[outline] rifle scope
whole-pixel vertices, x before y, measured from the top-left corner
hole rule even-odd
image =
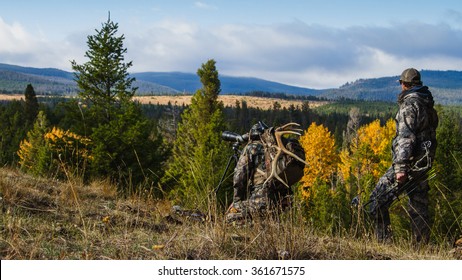
[[[241,143],[248,141],[248,134],[241,135],[234,132],[226,131],[225,130],[222,134],[222,139],[226,141]]]

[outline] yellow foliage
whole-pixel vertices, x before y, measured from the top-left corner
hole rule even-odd
[[[302,184],[301,190],[301,194],[304,199],[309,199],[309,191],[311,187],[313,187],[316,182],[329,182],[336,170],[338,161],[338,156],[335,150],[335,140],[332,134],[322,125],[316,125],[316,123],[312,123],[305,133],[300,139],[300,142],[305,151],[306,162],[308,163],[304,170],[304,175],[301,180]]]
[[[84,147],[91,143],[90,139],[76,134],[68,130],[66,131],[56,127],[53,127],[52,130],[44,135],[45,140],[51,145],[53,151],[60,153],[70,151],[74,154],[77,154],[85,158],[89,158],[88,152]]]
[[[76,166],[80,165],[83,160],[91,160],[92,158],[88,149],[87,148],[91,141],[87,138],[76,134],[68,130],[66,131],[56,127],[53,127],[50,132],[48,129],[38,130],[28,133],[28,138],[21,141],[18,153],[20,165],[27,170],[34,170],[42,168],[39,165],[43,164],[48,165],[54,162],[58,162],[65,165]],[[43,160],[43,156],[51,160],[52,161]],[[39,153],[39,149],[42,149],[41,155]],[[42,166],[46,169],[48,167]]]
[[[367,125],[363,126],[358,129],[357,136],[349,145],[349,147],[344,149],[340,152],[340,163],[339,168],[344,180],[348,180],[352,176],[359,178],[364,175],[371,174],[376,180],[384,172],[387,166],[391,164],[391,154],[390,147],[392,139],[395,133],[395,122],[391,119],[382,127],[379,120],[374,121]]]
[[[65,131],[57,127],[53,127],[52,130],[44,135],[45,140],[49,143],[53,152],[61,156],[60,160],[67,161],[68,164],[78,164],[80,160],[87,159],[93,159],[86,147],[90,144],[91,140],[90,139],[76,134],[68,130]]]
[[[25,139],[20,142],[20,144],[19,149],[17,153],[19,157],[19,164],[29,169],[32,167],[32,163],[28,160],[30,152],[32,149],[32,144],[26,139]]]
[[[339,169],[341,176],[344,180],[348,180],[350,177],[351,173],[353,173],[353,162],[352,157],[348,149],[342,149],[339,154],[339,155],[340,160]]]
[[[384,127],[381,127],[378,119],[368,125],[360,128],[358,132],[359,136],[359,142],[364,144],[369,145],[375,155],[378,155],[384,152],[388,146],[395,132],[395,124],[393,120],[389,120]]]

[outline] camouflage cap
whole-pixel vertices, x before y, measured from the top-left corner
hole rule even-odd
[[[401,74],[399,82],[414,83],[421,83],[421,76],[419,71],[413,68],[409,68],[405,70]]]

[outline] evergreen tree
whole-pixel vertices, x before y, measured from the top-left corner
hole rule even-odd
[[[458,114],[452,111],[439,109],[439,125],[437,131],[438,146],[436,152],[436,164],[438,168],[438,174],[439,180],[452,190],[462,191],[462,117]]]
[[[28,131],[32,125],[27,123],[24,112],[24,105],[22,101],[12,101],[6,104],[0,104],[0,165],[12,165],[18,162],[17,150],[18,151],[20,142],[26,137]]]
[[[102,28],[96,31],[96,35],[91,35],[87,37],[87,44],[89,49],[84,55],[90,60],[80,66],[75,60],[71,62],[73,70],[75,71],[76,81],[79,88],[79,97],[88,103],[92,106],[90,111],[95,119],[101,122],[108,122],[112,119],[113,115],[118,113],[118,109],[123,110],[123,105],[130,102],[137,89],[131,86],[136,79],[129,77],[128,69],[132,66],[132,62],[124,63],[124,56],[127,50],[123,45],[124,35],[116,36],[118,29],[118,24],[108,19],[106,23],[102,24]]]
[[[49,130],[49,123],[44,112],[40,111],[33,126],[33,129],[27,133],[27,137],[21,143],[18,151],[19,163],[22,169],[35,175],[45,176],[52,167],[51,155],[51,149],[44,137]]]
[[[82,116],[78,121],[84,121],[85,125],[81,126],[87,131],[79,134],[87,135],[88,131],[93,146],[91,168],[94,176],[107,176],[117,183],[121,191],[127,191],[129,187],[137,186],[141,183],[145,183],[143,186],[156,185],[159,178],[163,175],[161,165],[166,157],[166,151],[162,144],[162,139],[152,124],[143,114],[140,105],[131,100],[138,88],[132,87],[135,78],[129,77],[128,69],[132,66],[132,62],[124,63],[124,55],[128,50],[123,46],[124,36],[117,36],[118,24],[108,20],[100,30],[96,30],[96,35],[88,36],[88,50],[85,55],[90,60],[81,65],[72,60],[72,67],[75,72],[76,81],[79,88],[79,96],[83,101],[79,109]]]
[[[430,193],[431,212],[433,219],[433,231],[436,238],[440,239],[446,237],[448,241],[453,242],[455,238],[459,235],[462,229],[462,118],[460,114],[440,107],[438,108],[439,124],[437,131],[437,137],[438,143],[435,160],[436,178],[432,183]]]
[[[37,116],[39,110],[39,106],[35,91],[34,90],[33,86],[30,84],[28,84],[25,91],[25,108],[24,108],[26,120],[29,124],[32,124]]]
[[[223,117],[223,104],[218,101],[218,95],[221,91],[219,79],[214,60],[208,60],[197,72],[203,86],[194,94],[190,107],[185,110],[182,115],[182,119],[178,126],[177,136],[173,149],[173,158],[165,179],[165,184],[170,186],[171,190],[175,197],[183,200],[182,202],[190,206],[204,207],[209,195],[218,184],[228,156],[227,147],[220,137],[225,127]]]

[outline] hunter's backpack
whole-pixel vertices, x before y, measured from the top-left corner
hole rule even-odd
[[[267,182],[270,184],[277,187],[289,187],[296,183],[303,177],[305,164],[292,156],[284,152],[280,152],[278,159],[275,159],[279,150],[275,134],[275,129],[271,126],[261,134],[261,139],[264,146],[266,171],[269,178],[271,176],[273,167],[276,166],[275,174],[287,184],[281,182],[274,176]],[[281,144],[285,146],[286,149],[305,161],[305,153],[297,138],[290,138],[283,136],[281,138]],[[274,160],[277,160],[276,164],[273,163]]]

